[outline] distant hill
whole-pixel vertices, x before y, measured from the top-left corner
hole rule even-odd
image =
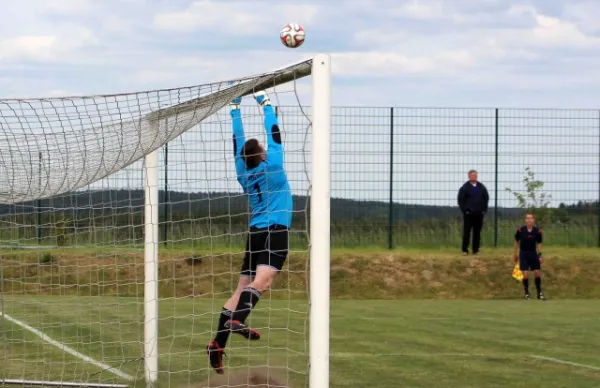
[[[95,218],[103,215],[137,217],[143,215],[144,197],[144,190],[100,190],[87,192],[76,192],[35,202],[30,202],[14,205],[0,205],[0,215],[35,213],[38,205],[44,214],[55,213],[63,213],[80,219],[88,217]],[[248,212],[247,200],[243,194],[222,192],[200,193],[187,193],[169,190],[167,197],[162,190],[159,195],[161,205],[160,213],[168,212],[170,220],[212,217],[213,219],[223,215],[245,217]],[[374,201],[361,201],[338,198],[331,198],[332,221],[360,221],[389,220],[389,203]],[[421,205],[394,203],[392,208],[394,221],[410,221],[418,219],[442,219],[460,217],[458,207]],[[560,209],[566,210],[570,213],[588,213],[596,211],[598,204],[580,202],[570,205],[561,204]],[[499,208],[499,215],[504,218],[512,218],[521,217],[523,210],[516,208]],[[307,198],[303,196],[294,196],[294,208],[299,210],[307,207]],[[168,203],[165,207],[164,199],[168,197]]]

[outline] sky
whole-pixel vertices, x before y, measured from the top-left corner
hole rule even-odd
[[[114,93],[199,84],[267,71],[324,52],[333,56],[333,105],[414,106],[600,108],[600,23],[598,2],[574,0],[438,0],[312,1],[145,0],[20,0],[3,2],[3,22],[0,26],[0,97],[5,98]],[[279,30],[287,22],[299,22],[307,31],[306,43],[298,49],[285,48],[278,39]]]
[[[333,143],[332,196],[368,200],[389,200],[389,176],[393,175],[394,202],[454,205],[456,192],[472,167],[480,171],[480,178],[493,192],[497,186],[500,205],[516,205],[506,188],[521,189],[524,167],[531,166],[553,194],[553,204],[598,199],[599,191],[600,27],[600,2],[573,0],[418,0],[330,1],[126,0],[18,0],[3,3],[3,21],[0,25],[0,98],[9,98],[120,93],[189,86],[263,73],[323,52],[332,55]],[[226,115],[214,117],[170,145],[171,187],[194,191],[239,189],[233,172]],[[287,135],[288,165],[296,193],[305,193],[307,185],[304,145],[307,122],[296,107],[281,113]],[[308,34],[301,48],[288,49],[279,42],[279,29],[288,22],[301,23]],[[495,181],[494,110],[490,108],[558,108],[570,111],[501,111],[500,120],[498,185]],[[131,176],[139,178],[138,167],[97,185],[130,185]],[[394,169],[390,173],[390,107],[395,106]],[[307,79],[298,88],[301,104],[310,104]],[[256,114],[249,129],[259,136],[263,129]]]

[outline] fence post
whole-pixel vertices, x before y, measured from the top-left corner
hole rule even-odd
[[[498,245],[498,184],[498,180],[499,150],[499,110],[497,107],[495,110],[495,189],[494,212],[494,246],[497,247]]]
[[[392,106],[390,109],[390,164],[389,171],[390,169],[389,184],[389,196],[388,229],[388,249],[393,249],[393,224],[394,220],[393,203],[393,180],[394,150],[394,109]]]
[[[599,168],[599,183],[597,205],[597,223],[598,235],[597,246],[600,247],[600,112],[599,110],[598,125],[599,149],[599,160],[598,164]]]
[[[169,223],[168,225],[169,213],[169,203],[170,197],[169,199],[168,182],[168,143],[166,143],[164,147],[164,208],[164,214],[163,237],[163,243],[166,248],[168,245],[168,231]]]

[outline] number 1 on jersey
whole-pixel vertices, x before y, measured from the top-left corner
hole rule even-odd
[[[254,185],[255,190],[257,191],[258,197],[260,202],[262,202],[263,198],[262,199],[262,194],[259,183],[257,181]]]

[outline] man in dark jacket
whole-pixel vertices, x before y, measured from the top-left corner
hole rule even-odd
[[[468,174],[469,180],[458,190],[458,205],[463,215],[463,219],[464,223],[463,228],[462,249],[463,255],[467,255],[470,238],[471,230],[473,230],[472,250],[473,254],[478,254],[480,246],[481,236],[481,232],[484,216],[488,209],[489,195],[485,186],[477,180],[477,171],[471,170]]]

